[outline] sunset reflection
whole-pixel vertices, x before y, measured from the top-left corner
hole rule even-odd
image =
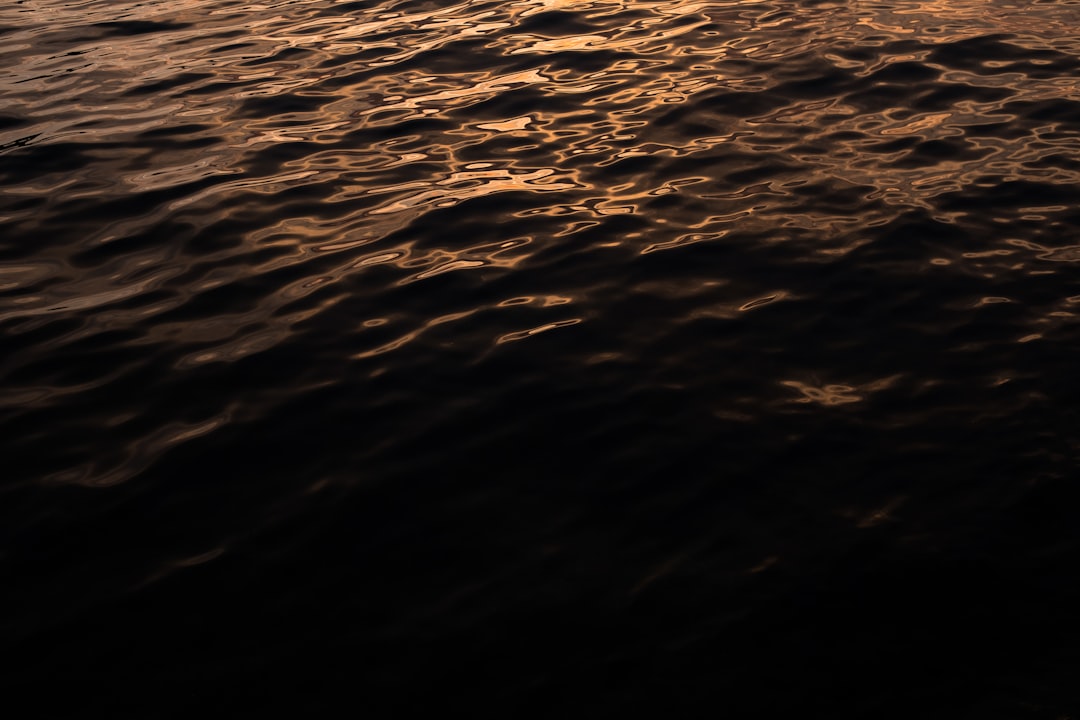
[[[516,717],[620,716],[770,718],[1074,718],[1078,535],[1080,280],[1080,2],[993,0],[719,0],[10,0],[0,6],[0,369],[2,578],[9,605],[0,632],[17,664],[0,689],[27,690],[41,717],[191,717],[208,709],[241,718],[274,712],[315,719],[351,709],[378,717],[430,717],[432,707]]]

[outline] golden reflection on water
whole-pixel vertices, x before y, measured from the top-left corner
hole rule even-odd
[[[765,130],[785,125],[811,143],[846,133],[885,137],[953,138],[1001,113],[1001,102],[966,103],[948,111],[913,113],[902,105],[869,112],[838,99],[790,105],[775,113],[710,124],[713,134],[642,137],[647,119],[667,105],[692,105],[698,96],[722,89],[761,91],[774,82],[764,75],[732,73],[728,61],[751,57],[758,61],[799,52],[821,52],[841,66],[847,62],[820,41],[848,37],[857,43],[867,29],[899,36],[919,33],[924,43],[953,42],[992,27],[1015,32],[1038,27],[1040,42],[1052,41],[1076,11],[1063,6],[1030,19],[1020,4],[918,2],[895,8],[821,4],[800,14],[769,15],[764,3],[596,2],[459,3],[425,11],[397,12],[376,6],[339,15],[322,12],[325,3],[267,3],[219,7],[171,1],[58,10],[56,28],[127,17],[180,25],[173,32],[86,42],[70,57],[37,52],[17,35],[4,54],[17,60],[23,91],[47,93],[49,100],[33,108],[42,137],[100,142],[191,119],[224,143],[193,160],[187,151],[159,151],[150,159],[118,156],[124,186],[150,192],[243,172],[252,153],[289,142],[321,143],[329,148],[288,163],[279,172],[219,183],[170,204],[170,210],[217,207],[223,197],[248,189],[271,194],[296,185],[333,183],[341,188],[326,201],[344,205],[324,249],[347,249],[401,229],[423,212],[472,198],[520,190],[556,193],[576,188],[602,193],[562,207],[581,217],[638,211],[642,200],[664,192],[681,192],[708,177],[669,178],[658,188],[648,174],[600,189],[580,176],[582,160],[602,167],[635,157],[692,157],[726,144],[751,156],[771,146]],[[1030,145],[980,137],[971,141],[977,156],[968,161],[902,169],[894,161],[905,151],[874,157],[855,152],[790,152],[805,166],[806,176],[877,188],[874,196],[896,205],[928,205],[936,195],[960,190],[973,171],[1030,158]],[[484,38],[497,56],[603,51],[635,54],[589,70],[545,67],[508,72],[395,68],[464,38]],[[547,96],[582,95],[572,106],[459,125],[457,129],[395,138],[367,148],[344,149],[340,145],[356,129],[400,126],[419,119],[448,119],[467,108],[530,87]],[[555,37],[513,32],[524,20],[549,9],[570,12],[596,22],[633,10],[629,20],[602,32]],[[174,93],[175,102],[123,99],[127,86],[186,73],[213,77],[226,93]],[[763,217],[763,208],[746,204],[695,222],[680,236],[642,246],[645,253],[723,237],[728,224]],[[311,111],[273,113],[241,122],[238,113],[247,99],[291,96],[321,99]],[[1051,76],[1040,81],[1025,80],[1024,94],[1033,99],[1077,94],[1076,80]],[[341,81],[338,69],[325,61],[369,54],[355,82]],[[949,81],[983,86],[1016,82],[1006,73],[995,77],[952,71]],[[427,179],[388,183],[388,172],[405,165],[428,165]],[[495,138],[520,138],[520,145],[485,158],[475,150]],[[842,215],[806,216],[799,220],[804,227],[836,228],[850,221]],[[298,239],[331,232],[298,217]],[[78,193],[70,181],[20,190]],[[311,53],[325,62],[275,59],[292,50]],[[358,195],[391,196],[353,211]],[[889,56],[888,63],[923,59],[924,53]],[[700,31],[711,23],[732,24],[722,39],[716,30]],[[779,24],[802,32],[769,33]],[[536,162],[540,149],[549,165]],[[493,169],[475,171],[485,160]],[[321,86],[335,79],[333,91]]]
[[[1064,642],[1011,664],[1000,641],[1070,629],[1074,613],[1060,581],[1076,546],[1063,541],[1077,450],[1074,371],[1079,312],[1080,1],[465,0],[8,0],[0,9],[0,413],[5,433],[4,490],[18,552],[0,552],[18,582],[9,625],[29,660],[13,682],[43,689],[65,673],[102,701],[122,676],[154,706],[175,675],[183,703],[249,706],[263,696],[271,670],[305,703],[332,704],[335,684],[354,688],[352,667],[396,705],[428,674],[425,699],[470,699],[470,679],[496,705],[531,697],[557,706],[568,677],[577,690],[615,676],[647,681],[627,694],[597,685],[606,707],[653,693],[668,707],[693,696],[768,716],[764,708],[831,705],[863,718],[972,693],[976,706],[1059,713],[1044,670],[1068,672]],[[296,669],[290,660],[324,637],[354,652],[349,664]],[[795,681],[778,702],[767,692],[777,676]],[[502,634],[528,650],[507,664]],[[561,668],[567,637],[586,651]],[[970,646],[927,658],[927,643]]]
[[[530,130],[539,146],[550,146],[559,165],[540,167],[519,163],[528,173],[574,178],[565,164],[576,156],[597,157],[599,164],[629,157],[695,154],[729,141],[752,152],[760,145],[762,124],[791,123],[812,129],[808,140],[846,131],[887,136],[910,134],[952,136],[996,113],[997,103],[969,104],[961,112],[929,112],[914,117],[902,106],[871,114],[838,100],[785,109],[784,114],[743,119],[711,137],[682,138],[671,144],[632,145],[644,117],[664,104],[692,104],[697,95],[721,88],[762,90],[770,80],[724,72],[725,60],[751,55],[760,60],[792,53],[799,45],[810,50],[819,39],[859,33],[859,27],[896,34],[940,30],[921,39],[947,43],[984,30],[984,24],[1015,32],[1038,27],[1043,41],[1076,14],[1066,6],[1032,20],[1019,4],[990,5],[980,2],[919,2],[892,9],[823,4],[804,13],[764,19],[753,3],[577,2],[460,3],[421,12],[392,12],[379,7],[339,15],[316,14],[322,3],[266,3],[207,10],[204,3],[121,3],[57,14],[70,25],[126,17],[192,25],[163,36],[156,34],[84,44],[77,59],[32,52],[29,43],[11,43],[4,54],[16,56],[26,89],[47,93],[51,101],[34,108],[39,121],[52,114],[70,116],[73,102],[79,104],[77,127],[59,120],[38,125],[53,141],[68,137],[103,139],[164,126],[183,118],[214,125],[214,134],[225,139],[227,148],[199,158],[144,167],[133,157],[122,182],[140,190],[160,189],[236,172],[249,152],[287,142],[316,142],[334,146],[356,127],[393,126],[421,117],[440,116],[529,85],[546,94],[588,94],[578,108],[491,120],[472,127],[490,133]],[[273,61],[284,50],[302,50],[327,59],[376,52],[364,65],[367,70],[390,69],[465,37],[489,38],[498,54],[611,51],[635,53],[639,60],[619,59],[600,71],[524,70],[511,73],[473,72],[431,73],[423,69],[376,74],[327,92],[318,88],[338,73],[310,61]],[[829,158],[795,154],[823,174],[857,184],[872,184],[891,203],[916,203],[958,188],[961,178],[989,160],[984,156],[928,180],[921,169],[897,171],[886,158],[872,162],[858,156]],[[252,180],[272,189],[281,183],[347,181],[359,167],[389,169],[403,162],[442,161],[456,147],[469,147],[491,136],[459,134],[425,153],[392,153],[391,148],[327,152],[345,167],[335,176],[291,171]],[[512,32],[524,19],[552,8],[600,19],[633,9],[633,19],[607,32],[548,38]],[[209,74],[234,88],[226,93],[182,95],[179,102],[120,100],[133,78],[144,82],[181,73]],[[292,95],[326,96],[316,111],[278,114],[243,123],[232,117],[244,99]],[[375,214],[451,200],[434,189],[420,196],[402,197],[369,212]],[[589,207],[638,207],[634,201],[657,188],[637,186],[625,193],[611,192]],[[1076,80],[1047,77],[1045,91],[1028,83],[1026,94],[1049,97],[1077,93]],[[470,196],[505,192],[526,181],[507,172],[477,186]],[[700,29],[711,21],[739,23],[726,39],[706,43]],[[791,37],[768,35],[764,45],[755,38],[778,23],[805,29]],[[408,193],[413,187],[388,185],[376,178],[378,192]],[[1009,82],[954,73],[952,82]],[[232,193],[245,184],[218,184],[212,194]],[[584,110],[598,105],[606,109],[601,119]],[[236,43],[235,30],[243,19],[243,43]],[[447,168],[441,175],[451,179],[462,170]],[[213,199],[208,195],[187,198],[188,203]],[[314,154],[303,163],[322,164]],[[454,181],[431,179],[432,187]],[[252,67],[251,58],[269,58]],[[1000,144],[990,152],[1008,153]],[[302,20],[305,6],[313,15]]]
[[[1010,272],[1053,273],[1080,255],[1054,236],[1071,204],[1057,197],[979,216],[961,201],[965,194],[1023,181],[1067,189],[1080,183],[1080,134],[1054,103],[1080,101],[1080,79],[1053,70],[1054,57],[1079,51],[1080,5],[993,2],[817,3],[794,12],[776,3],[621,0],[348,4],[344,10],[324,0],[241,3],[166,0],[71,4],[56,0],[0,9],[0,21],[13,27],[0,51],[8,76],[0,87],[0,102],[26,122],[0,131],[0,153],[44,146],[68,147],[84,161],[84,171],[46,165],[32,175],[7,178],[0,221],[39,232],[80,221],[79,241],[0,270],[0,290],[17,294],[0,311],[0,321],[18,321],[29,332],[68,312],[94,311],[93,321],[71,332],[63,342],[152,322],[135,344],[193,343],[176,365],[182,369],[238,360],[277,347],[378,272],[390,288],[498,276],[584,254],[614,262],[660,263],[667,254],[736,246],[749,256],[765,247],[790,247],[786,262],[827,264],[868,249],[874,232],[916,212],[943,223],[966,221],[994,227],[985,246],[941,249],[924,266],[992,280]],[[581,293],[523,286],[483,300],[487,310],[515,319],[486,340],[494,347],[588,323]],[[377,359],[481,311],[470,307],[428,317],[380,310],[364,318],[353,360]],[[687,322],[772,312],[806,299],[780,282],[687,312]],[[169,315],[201,295],[253,279],[269,277],[270,296],[197,323]],[[814,385],[787,379],[801,402],[833,406],[857,402],[872,390],[864,383]],[[1063,300],[1018,337],[1043,335],[1073,314]],[[129,203],[110,216],[78,221],[79,213],[101,198]],[[162,237],[111,256],[112,249],[159,231]],[[461,206],[482,208],[448,225],[442,218]],[[641,280],[633,292],[675,293]],[[973,61],[963,42],[989,55]],[[515,301],[523,298],[568,298],[567,302]],[[738,284],[735,277],[714,279],[717,287]],[[712,292],[700,278],[689,292]],[[1044,107],[1046,120],[1025,112]]]

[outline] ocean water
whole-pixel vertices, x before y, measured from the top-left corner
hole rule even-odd
[[[0,682],[8,698],[28,698],[37,717],[355,716],[613,717],[1077,718],[1080,711],[1080,375],[1080,1],[998,1],[370,0],[7,0],[0,7],[0,644],[13,667]]]

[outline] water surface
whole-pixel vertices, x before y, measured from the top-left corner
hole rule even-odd
[[[396,718],[426,706],[551,717],[649,711],[670,717],[703,705],[728,717],[1066,718],[1079,711],[1077,448],[1080,273],[1080,3],[1069,1],[696,2],[654,1],[15,0],[0,8],[0,386],[5,644],[20,667],[3,682],[61,716],[190,717],[193,711],[351,710]]]

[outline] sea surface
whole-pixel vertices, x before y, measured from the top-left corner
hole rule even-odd
[[[1080,1],[1051,1],[309,0],[5,0],[0,6],[0,640],[4,704],[34,703],[26,718],[371,717],[648,717],[1076,720],[1080,701]]]

